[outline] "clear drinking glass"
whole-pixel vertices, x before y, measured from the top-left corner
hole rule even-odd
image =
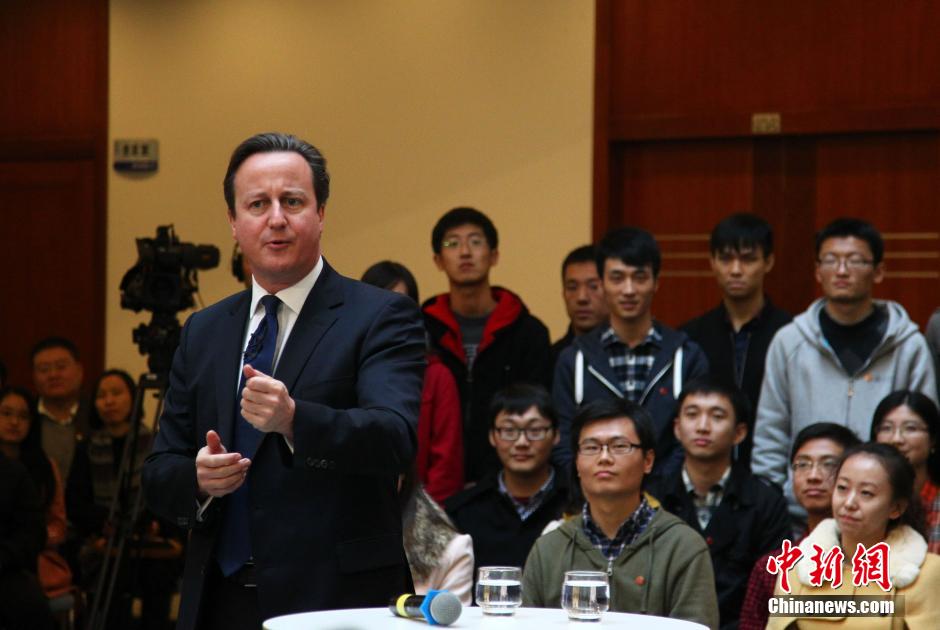
[[[570,571],[565,573],[561,599],[562,607],[567,613],[570,620],[591,621],[598,621],[603,613],[608,610],[609,602],[609,583],[607,573],[599,571]]]
[[[489,615],[512,615],[521,604],[521,569],[517,567],[480,567],[478,571],[478,579],[475,593],[477,605],[481,607],[484,614]]]

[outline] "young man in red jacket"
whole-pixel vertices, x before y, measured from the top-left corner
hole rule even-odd
[[[436,266],[448,276],[449,292],[430,299],[423,306],[424,318],[433,348],[454,376],[458,386],[463,414],[465,481],[475,482],[488,473],[498,471],[500,463],[489,443],[488,405],[494,393],[516,382],[533,382],[548,387],[551,374],[550,342],[547,328],[527,310],[519,296],[504,288],[491,286],[489,273],[499,258],[497,231],[491,220],[474,208],[460,207],[449,211],[438,221],[432,232],[432,247]]]

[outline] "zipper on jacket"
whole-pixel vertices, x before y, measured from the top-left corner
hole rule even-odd
[[[673,361],[671,361],[665,365],[648,384],[638,402],[641,406],[645,402],[647,397],[654,387],[662,378],[668,370],[672,368],[673,364]]]
[[[614,558],[608,558],[607,574],[609,578],[612,577],[613,573],[613,566]]]

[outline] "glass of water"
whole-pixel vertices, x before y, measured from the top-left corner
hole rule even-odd
[[[521,569],[517,567],[480,567],[478,571],[478,579],[475,594],[477,605],[481,607],[484,614],[489,615],[512,615],[521,604]]]
[[[598,621],[603,613],[608,610],[609,602],[609,583],[607,573],[600,571],[570,571],[565,573],[561,599],[562,607],[567,613],[570,620],[591,621]]]

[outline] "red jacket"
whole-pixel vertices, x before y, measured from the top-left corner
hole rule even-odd
[[[462,426],[460,402],[456,384],[450,371],[435,355],[429,355],[424,381],[418,427],[417,473],[427,492],[439,503],[462,489],[464,480]]]

